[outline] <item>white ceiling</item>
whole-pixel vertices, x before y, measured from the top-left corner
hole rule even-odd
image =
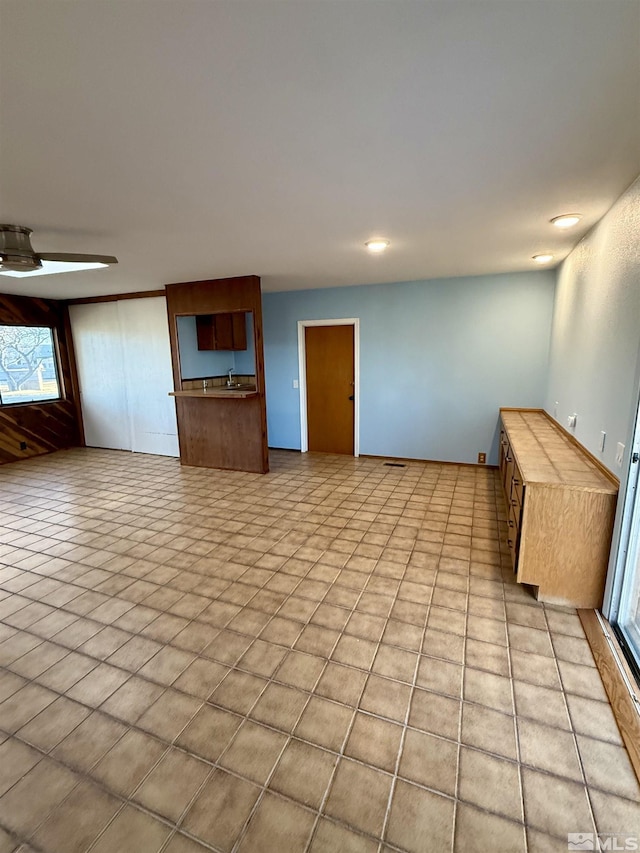
[[[264,290],[285,290],[532,269],[531,254],[550,249],[560,260],[640,173],[640,0],[260,0],[0,0],[0,221],[30,226],[35,251],[115,253],[120,262],[116,268],[19,280],[0,277],[0,291],[66,297],[154,289],[170,282],[248,274],[261,275]],[[585,214],[579,229],[561,235],[547,223],[553,215],[576,211]],[[392,241],[386,256],[368,256],[362,243],[374,235]]]

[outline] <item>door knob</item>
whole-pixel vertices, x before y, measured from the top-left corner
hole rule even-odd
[[[354,401],[354,395],[350,395],[348,399],[351,401]]]

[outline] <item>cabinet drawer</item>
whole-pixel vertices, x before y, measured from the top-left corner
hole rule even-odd
[[[508,537],[513,539],[517,543],[520,534],[522,511],[521,507],[518,505],[516,506],[511,506],[509,510],[507,523],[508,525]]]
[[[521,473],[516,462],[514,460],[511,482],[511,490],[510,492],[512,500],[515,499],[520,506],[522,506],[523,500],[523,495],[524,487]]]
[[[501,461],[508,450],[509,446],[509,442],[505,430],[501,428],[500,435],[500,455]]]
[[[514,572],[517,571],[517,545],[515,539],[509,537],[507,541],[510,553],[512,565]]]
[[[514,570],[516,569],[517,557],[519,546],[521,520],[522,510],[520,505],[516,504],[509,507],[507,523],[507,542],[511,555]]]
[[[501,433],[499,448],[499,470],[502,487],[505,489],[506,481],[507,458],[509,455],[509,444],[504,429]]]
[[[506,448],[505,463],[505,468],[503,482],[502,481],[507,506],[511,505],[511,492],[514,469],[514,462],[513,453],[510,446]]]

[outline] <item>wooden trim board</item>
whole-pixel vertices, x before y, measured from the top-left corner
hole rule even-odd
[[[82,410],[79,379],[69,311],[68,305],[64,305],[63,312],[63,323],[67,345],[67,354],[69,362],[69,376],[70,388],[67,393],[71,395],[76,402],[76,412],[80,446],[86,446],[83,415]]]
[[[117,301],[131,299],[150,298],[163,297],[167,295],[164,289],[157,290],[123,293],[106,295],[102,296],[84,297],[65,300],[66,305],[73,305],[88,304]]]
[[[385,460],[396,462],[430,464],[458,466],[477,468],[481,468],[493,470],[499,470],[497,465],[462,462],[454,462],[429,459],[404,457],[381,456],[370,454],[360,454],[359,458],[375,460]],[[269,446],[270,450],[301,454],[300,449],[292,448],[284,448]]]
[[[637,689],[635,680],[611,627],[607,620],[597,610],[578,610],[578,614],[589,643],[624,743],[637,777],[640,782],[640,713],[637,702]]]
[[[441,465],[461,466],[466,467],[486,469],[494,470],[498,470],[498,466],[484,463],[475,463],[435,460],[436,459],[402,457],[386,456],[382,456],[371,454],[360,454],[361,458],[368,459],[373,459],[388,460],[396,462],[411,463],[425,463]]]

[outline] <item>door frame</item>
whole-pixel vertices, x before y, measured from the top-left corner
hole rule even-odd
[[[306,349],[305,328],[315,326],[340,326],[349,325],[354,326],[354,457],[359,457],[360,405],[360,331],[359,318],[341,318],[340,319],[298,320],[299,398],[300,404],[301,448],[302,453],[308,452],[307,390],[306,375]]]
[[[616,520],[617,534],[614,530],[613,542],[602,611],[610,623],[617,623],[620,610],[625,607],[630,589],[629,565],[637,555],[640,548],[640,467],[638,460],[640,453],[640,389],[636,398],[635,418],[633,422],[631,446],[621,484],[618,500],[618,516]]]

